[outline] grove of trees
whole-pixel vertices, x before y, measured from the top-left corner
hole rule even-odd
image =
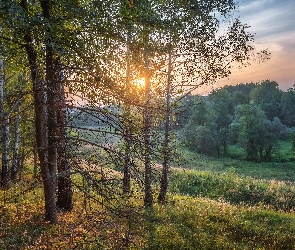
[[[0,45],[1,65],[0,104],[2,165],[1,170],[1,188],[7,189],[20,177],[21,162],[32,158],[36,150],[35,166],[39,168],[44,191],[45,219],[51,223],[57,223],[57,211],[70,211],[73,207],[73,186],[94,201],[111,208],[119,196],[127,199],[135,195],[142,197],[144,207],[149,208],[153,206],[155,193],[159,193],[158,202],[165,202],[168,183],[168,169],[173,156],[173,145],[172,121],[179,110],[178,103],[191,102],[189,93],[200,86],[212,83],[231,74],[231,66],[244,66],[253,57],[266,60],[269,54],[266,50],[256,54],[253,44],[253,35],[247,32],[248,26],[241,23],[239,19],[233,19],[231,15],[236,6],[234,0],[215,0],[205,1],[185,0],[154,1],[112,0],[108,1],[92,0],[81,1],[77,0],[6,0],[0,2]],[[293,90],[283,95],[275,82],[253,85],[250,96],[242,89],[232,97],[231,88],[214,91],[206,100],[198,97],[184,132],[187,144],[198,149],[199,142],[205,145],[204,153],[220,154],[220,145],[226,154],[231,129],[240,135],[238,139],[247,149],[247,158],[255,158],[257,153],[266,158],[271,156],[275,139],[283,134],[283,125],[294,126],[295,121],[289,108],[294,98]],[[159,188],[155,184],[154,167],[157,162],[162,168]],[[85,120],[89,119],[98,126],[85,126]],[[221,29],[224,19],[230,24],[226,30]],[[83,181],[73,182],[72,176],[77,174]],[[276,104],[279,99],[283,111],[280,115]],[[144,86],[139,85],[139,79],[144,79]],[[251,128],[254,118],[257,129]],[[109,174],[108,168],[119,172]],[[253,135],[252,130],[262,135]]]
[[[240,84],[236,86],[228,86],[215,90],[206,97],[200,96],[188,96],[187,100],[183,100],[181,109],[185,109],[190,111],[185,118],[180,115],[177,117],[179,125],[178,127],[182,128],[183,142],[189,147],[205,154],[220,156],[222,151],[222,155],[228,155],[228,145],[236,145],[244,150],[246,159],[257,161],[271,161],[273,154],[278,147],[279,140],[291,140],[294,133],[294,122],[291,118],[295,115],[294,111],[295,99],[291,99],[294,94],[294,88],[290,88],[285,92],[279,89],[279,85],[274,81],[267,80],[257,83]],[[187,121],[185,125],[183,118]]]

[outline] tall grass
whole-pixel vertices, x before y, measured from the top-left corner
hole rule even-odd
[[[256,179],[249,177],[242,177],[234,173],[218,174],[220,173],[204,172],[196,171],[190,170],[192,171],[174,171],[170,178],[170,191],[176,193],[198,197],[206,197],[217,200],[224,200],[233,204],[242,204],[250,206],[266,206],[276,210],[289,211],[295,209],[295,183],[273,180]]]
[[[179,150],[182,156],[182,160],[178,166],[182,168],[189,169],[193,169],[201,171],[206,171],[219,173],[223,173],[234,172],[239,175],[252,177],[262,179],[273,179],[287,181],[291,181],[295,182],[295,162],[289,162],[252,162],[239,159],[234,159],[227,157],[220,157],[222,158],[204,156],[197,153],[191,150],[184,148],[180,148]]]
[[[152,235],[153,240],[149,240],[145,249],[153,250],[168,249],[193,249],[206,250],[255,249],[294,249],[295,243],[295,218],[294,214],[280,213],[272,211],[268,211],[258,207],[247,208],[240,206],[233,206],[227,203],[214,201],[208,199],[194,198],[183,196],[174,196],[171,200],[170,204],[166,206],[155,206],[155,221],[148,234]]]

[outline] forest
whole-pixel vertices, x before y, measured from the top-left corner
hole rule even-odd
[[[295,88],[281,91],[277,82],[269,80],[219,88],[204,96],[195,95],[196,91],[205,86],[216,86],[219,80],[228,77],[234,69],[242,69],[253,63],[263,63],[272,57],[267,49],[259,51],[254,47],[254,35],[247,31],[249,26],[233,16],[238,4],[232,0],[152,0],[82,0],[0,0],[0,149],[1,169],[0,194],[0,249],[264,249],[294,249],[295,245],[295,167],[294,163],[295,143]]]
[[[274,81],[266,80],[259,83],[240,84],[235,86],[226,86],[214,91],[207,96],[188,96],[182,100],[182,104],[179,108],[180,116],[176,117],[177,123],[177,128],[182,128],[181,138],[184,144],[188,147],[202,154],[221,156],[241,157],[248,160],[255,161],[295,161],[291,154],[294,150],[294,139],[295,113],[293,108],[295,103],[295,93],[293,88],[289,88],[286,92],[280,90],[278,84]],[[289,155],[279,155],[280,147],[284,148],[287,145],[279,142],[287,142],[291,145]],[[235,146],[231,152],[228,152],[228,147]],[[242,154],[238,152],[238,148],[243,149],[244,153]]]

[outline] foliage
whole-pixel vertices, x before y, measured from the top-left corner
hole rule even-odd
[[[278,84],[273,81],[266,80],[259,83],[241,84],[234,86],[226,86],[217,90],[212,91],[207,97],[194,96],[190,96],[190,101],[184,102],[179,109],[187,109],[186,126],[183,125],[183,140],[191,149],[196,148],[194,145],[195,131],[201,125],[205,127],[201,129],[207,132],[207,141],[203,141],[203,144],[198,143],[204,147],[204,154],[210,152],[205,148],[211,148],[211,151],[215,150],[217,156],[226,155],[230,155],[228,149],[233,146],[243,148],[245,153],[244,158],[253,161],[271,161],[273,157],[278,156],[276,152],[280,150],[278,147],[280,146],[279,140],[286,140],[290,137],[292,129],[290,121],[287,116],[292,120],[292,109],[291,104],[295,105],[293,101],[293,88],[285,92],[278,89]],[[210,138],[212,135],[215,141],[215,145],[212,144]],[[223,148],[223,153],[220,149]],[[197,152],[202,152],[198,149]]]
[[[251,91],[250,95],[250,99],[262,109],[265,113],[267,119],[272,120],[276,117],[280,117],[280,105],[279,105],[282,93],[283,92],[279,90],[279,86],[277,82],[268,80],[265,80],[258,85]]]
[[[216,143],[213,136],[208,128],[204,126],[194,126],[193,127],[191,123],[184,127],[184,128],[182,132],[182,139],[185,145],[186,145],[191,149],[193,149],[200,153],[211,155],[215,154]]]
[[[294,88],[291,88],[286,91],[282,93],[280,103],[281,113],[279,117],[280,117],[283,123],[289,127],[295,127],[295,114],[294,109],[295,97],[295,93]]]

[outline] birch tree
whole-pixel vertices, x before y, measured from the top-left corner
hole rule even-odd
[[[2,147],[2,160],[1,181],[1,187],[6,188],[8,187],[10,170],[10,165],[9,167],[10,162],[9,147],[10,143],[9,126],[9,115],[7,111],[6,113],[5,106],[5,86],[4,63],[1,53],[0,56],[0,115],[1,125]]]

